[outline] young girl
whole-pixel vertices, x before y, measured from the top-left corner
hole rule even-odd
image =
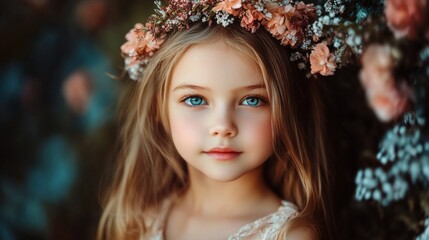
[[[161,7],[145,26],[138,24],[127,36],[128,41],[122,48],[131,77],[139,80],[130,87],[128,97],[123,103],[124,124],[121,134],[122,144],[115,181],[108,195],[98,234],[99,239],[318,239],[327,237],[325,225],[328,219],[325,195],[326,187],[326,168],[323,139],[321,110],[315,80],[303,79],[289,60],[290,48],[280,45],[278,39],[258,25],[265,24],[259,7],[239,1],[195,1],[178,0],[170,2],[168,7]],[[243,17],[242,11],[250,10],[256,20],[247,25],[230,19]],[[273,4],[262,8],[272,10]],[[221,14],[229,14],[229,18],[222,18]]]

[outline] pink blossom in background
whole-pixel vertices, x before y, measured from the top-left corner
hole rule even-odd
[[[334,55],[330,53],[329,49],[326,45],[325,43],[318,43],[313,50],[310,55],[311,73],[312,74],[319,73],[324,76],[332,75],[336,68],[335,57]]]
[[[397,86],[396,82],[393,75],[393,67],[395,62],[392,55],[392,50],[390,46],[384,45],[370,45],[364,52],[361,59],[362,61],[362,68],[360,74],[360,80],[365,90],[368,103],[375,113],[378,118],[382,121],[387,122],[392,120],[404,113],[409,103],[409,96],[411,95],[411,91],[408,86],[405,85]]]
[[[410,38],[415,38],[419,27],[421,27],[424,22],[427,12],[427,0],[385,0],[385,12],[387,23],[389,27],[393,32],[396,38],[400,38],[406,36]]]
[[[82,70],[77,70],[70,75],[69,75],[63,84],[63,93],[67,104],[73,112],[78,113],[85,113],[88,107],[89,102],[92,92],[92,80],[90,79],[90,75],[86,72]]]
[[[108,6],[106,1],[102,0],[87,0],[79,3],[77,9],[77,17],[81,24],[83,28],[89,31],[95,31],[101,28],[106,21],[107,13]]]

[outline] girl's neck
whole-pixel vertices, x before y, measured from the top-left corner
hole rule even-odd
[[[256,215],[259,210],[262,213],[275,211],[280,205],[280,200],[264,182],[262,171],[262,166],[252,171],[233,181],[225,182],[213,181],[205,176],[197,170],[193,169],[189,169],[190,185],[181,198],[182,203],[188,210],[192,214],[212,216],[228,214],[232,216],[239,216],[253,211]]]

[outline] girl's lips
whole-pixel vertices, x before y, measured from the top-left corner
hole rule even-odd
[[[205,152],[204,153],[213,158],[217,160],[232,160],[238,157],[242,152],[240,152],[228,147],[217,147]]]
[[[238,157],[241,153],[242,152],[218,152],[212,151],[214,152],[205,152],[207,155],[217,160],[232,160]]]

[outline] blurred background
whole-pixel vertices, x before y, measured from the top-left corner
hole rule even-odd
[[[95,233],[101,211],[100,198],[104,190],[103,179],[109,180],[109,176],[105,176],[114,161],[117,128],[116,119],[117,104],[123,84],[117,80],[122,74],[123,64],[119,49],[125,35],[135,22],[144,20],[153,6],[153,1],[85,0],[13,0],[15,1],[0,1],[0,125],[1,132],[0,163],[0,240],[30,239],[95,239]]]
[[[118,101],[124,88],[123,65],[119,47],[125,41],[124,36],[135,23],[144,21],[154,7],[153,1],[133,0],[124,1],[114,0],[6,0],[0,2],[0,124],[0,240],[37,239],[95,239],[96,230],[101,211],[100,199],[111,176],[109,172],[113,169],[116,150]],[[356,173],[359,168],[375,165],[378,142],[391,124],[381,124],[366,104],[365,94],[357,78],[359,69],[352,67],[338,71],[334,77],[326,82],[325,105],[328,123],[327,127],[332,186],[331,196],[338,239],[410,239],[422,230],[422,211],[414,204],[416,192],[411,191],[405,200],[384,208],[374,201],[359,202],[354,199]]]

